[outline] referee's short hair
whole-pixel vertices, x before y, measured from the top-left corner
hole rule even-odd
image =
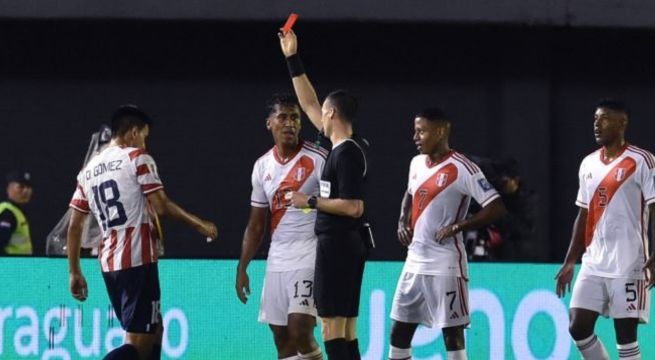
[[[341,119],[349,123],[353,123],[357,114],[358,108],[358,102],[355,96],[345,90],[340,89],[332,92],[326,96],[326,100],[335,108]]]
[[[420,117],[432,122],[445,122],[449,121],[446,115],[442,109],[438,107],[430,107],[424,109],[417,113],[415,117]]]
[[[127,104],[129,105],[122,105],[117,108],[112,115],[111,120],[111,129],[113,137],[119,137],[124,135],[131,129],[136,126],[138,129],[142,129],[147,125],[151,127],[153,122],[147,114],[135,105]]]

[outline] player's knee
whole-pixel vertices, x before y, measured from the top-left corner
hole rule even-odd
[[[593,329],[580,322],[572,320],[569,325],[569,332],[571,336],[574,340],[578,341],[589,338],[593,333]]]
[[[404,324],[394,321],[391,331],[390,342],[392,346],[399,348],[406,349],[411,347],[411,339],[413,335],[413,332],[410,327]]]
[[[463,332],[463,326],[459,326],[455,327],[445,328],[443,330],[444,342],[447,350],[460,350],[465,348],[465,340]]]

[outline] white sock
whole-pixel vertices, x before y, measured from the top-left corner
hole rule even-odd
[[[389,353],[389,359],[392,360],[410,360],[412,359],[411,354],[411,348],[405,349],[399,348],[392,346],[390,346]]]
[[[600,339],[593,333],[589,338],[574,342],[585,360],[609,360],[609,356],[607,352]]]
[[[451,351],[447,351],[447,359],[450,360],[467,360],[467,356],[465,348],[461,350]]]
[[[322,352],[320,347],[309,353],[305,354],[298,353],[298,357],[296,358],[303,360],[321,360],[323,359]]]
[[[617,344],[617,348],[619,353],[619,359],[624,360],[640,360],[641,356],[639,346],[637,341],[629,344]]]
[[[301,359],[297,356],[295,355],[290,357],[279,359],[280,360],[296,360]]]

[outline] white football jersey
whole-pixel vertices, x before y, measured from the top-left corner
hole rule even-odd
[[[314,268],[317,239],[314,230],[317,210],[299,209],[290,206],[290,200],[285,198],[286,194],[292,191],[299,192],[309,195],[319,195],[319,183],[327,155],[327,151],[310,142],[301,141],[297,153],[288,159],[281,159],[275,146],[255,162],[252,175],[252,183],[251,206],[258,207],[269,207],[271,214],[271,243],[268,255],[267,266],[267,271],[286,271],[307,268]]]
[[[471,198],[475,199],[483,208],[500,196],[487,180],[478,166],[461,154],[451,151],[447,158],[438,163],[431,163],[428,155],[419,155],[413,158],[410,166],[408,186],[408,192],[412,197],[412,206],[411,223],[413,230],[413,239],[409,246],[404,271],[417,274],[457,276],[467,278],[468,274],[467,256],[461,232],[439,244],[436,239],[437,232],[444,227],[457,223],[466,217]]]
[[[103,272],[115,271],[152,263],[157,261],[156,235],[151,217],[146,195],[163,188],[154,160],[145,150],[130,147],[110,146],[95,157],[82,169],[77,178],[78,184],[70,204],[73,209],[85,213],[92,212],[103,230],[103,239],[99,246],[99,258]]]
[[[649,205],[655,202],[655,159],[651,153],[627,143],[622,153],[611,162],[604,162],[603,148],[589,155],[582,161],[579,172],[579,188],[576,205],[588,210],[588,214],[585,232],[585,240],[586,250],[582,258],[582,267],[591,274],[604,277],[644,279],[643,267],[648,255],[648,235]]]

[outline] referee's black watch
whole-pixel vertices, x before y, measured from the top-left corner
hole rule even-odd
[[[317,197],[313,195],[309,197],[307,201],[308,207],[312,209],[316,209],[317,203]]]

